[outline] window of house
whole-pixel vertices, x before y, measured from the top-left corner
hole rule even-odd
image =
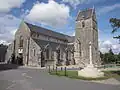
[[[37,38],[39,38],[39,34],[37,34]]]
[[[24,37],[20,36],[19,45],[19,47],[23,47],[23,38]]]
[[[83,20],[82,25],[83,29],[85,26],[85,22]]]
[[[81,43],[79,43],[79,51],[81,57]]]
[[[54,51],[51,51],[51,58],[53,61],[54,57]]]
[[[46,59],[49,59],[49,49],[47,47],[46,52]]]
[[[77,43],[77,49],[81,57],[81,44],[79,40]]]
[[[60,58],[63,59],[63,53],[61,49],[60,52]]]
[[[36,52],[34,48],[33,51],[34,57]]]

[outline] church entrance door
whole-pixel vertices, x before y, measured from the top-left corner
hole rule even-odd
[[[23,65],[23,54],[21,53],[20,52],[19,57],[17,57],[18,66],[19,65]]]

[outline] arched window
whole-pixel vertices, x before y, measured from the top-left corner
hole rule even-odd
[[[20,36],[19,43],[19,47],[23,47],[23,38],[24,37]]]
[[[39,38],[39,34],[37,34],[37,38]]]
[[[34,57],[36,53],[35,49],[34,48],[33,51]]]
[[[83,20],[82,24],[82,28],[86,27],[85,26],[85,22]]]
[[[79,41],[79,51],[81,57],[81,43]]]
[[[49,59],[49,48],[47,48],[46,51],[46,59]]]
[[[52,58],[51,54],[52,56],[52,48],[51,47],[47,47],[46,50],[46,59],[51,59]]]
[[[77,44],[77,49],[80,54],[81,57],[81,43],[78,39]]]
[[[51,58],[53,61],[54,57],[54,51],[51,51]]]

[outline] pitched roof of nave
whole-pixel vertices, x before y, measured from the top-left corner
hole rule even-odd
[[[25,22],[31,31],[35,32],[48,36],[60,39],[65,40],[67,40],[69,42],[74,42],[74,37],[72,36],[70,36],[60,33],[50,30],[47,29],[39,26],[33,25],[29,23]]]
[[[78,14],[76,20],[77,21],[78,21],[84,18],[85,19],[87,19],[91,17],[94,11],[94,9],[89,9],[82,11],[78,12]]]
[[[45,46],[49,44],[49,45],[52,49],[54,52],[58,46],[59,47],[63,50],[65,50],[68,46],[68,48],[70,51],[73,47],[73,45],[62,44],[48,41],[36,39],[32,39],[38,44],[36,45],[39,45],[42,49],[46,47]]]

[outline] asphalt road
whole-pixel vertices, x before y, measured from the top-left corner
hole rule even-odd
[[[12,70],[12,68],[1,70],[0,71],[0,90],[120,90],[120,86],[114,85],[109,85],[101,84],[90,82],[85,81],[66,78],[64,77],[52,76],[47,73],[46,70],[37,70],[33,69],[17,68],[16,67],[14,68]]]

